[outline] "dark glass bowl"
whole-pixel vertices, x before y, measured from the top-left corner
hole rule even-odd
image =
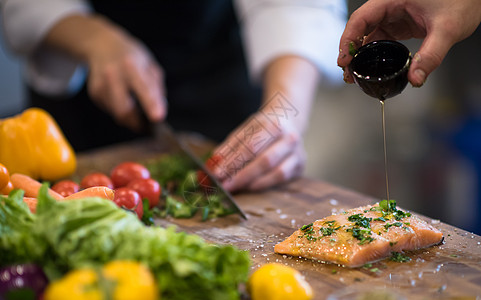
[[[349,70],[353,76],[356,83],[365,93],[380,100],[384,100],[392,97],[402,92],[408,83],[407,75],[410,65],[412,57],[408,48],[399,42],[386,40],[382,40],[369,43],[359,48],[356,52],[349,66]]]

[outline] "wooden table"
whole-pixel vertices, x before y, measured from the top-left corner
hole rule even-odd
[[[386,260],[361,268],[352,269],[305,259],[278,255],[273,252],[274,245],[288,236],[301,226],[333,213],[363,205],[374,203],[379,200],[322,181],[302,178],[277,188],[260,193],[244,194],[235,195],[236,201],[248,216],[248,220],[243,220],[238,214],[204,222],[197,219],[160,219],[155,222],[161,226],[177,225],[180,230],[199,235],[209,241],[225,244],[233,244],[242,249],[250,251],[254,270],[265,263],[277,262],[291,266],[301,271],[315,291],[315,299],[354,299],[371,292],[396,294],[398,299],[481,299],[481,237],[430,218],[422,217],[442,231],[445,238],[443,244],[409,254],[412,260],[406,263],[399,263]],[[169,147],[152,140],[140,140],[79,155],[77,176],[80,177],[91,171],[108,172],[115,164],[126,160],[143,161],[169,151]],[[188,136],[188,142],[195,152],[200,153],[212,146],[200,137]]]

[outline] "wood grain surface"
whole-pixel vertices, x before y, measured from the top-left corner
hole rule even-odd
[[[444,233],[444,242],[440,245],[409,253],[412,260],[406,263],[393,262],[388,260],[377,262],[369,266],[354,269],[301,258],[275,254],[273,250],[274,245],[290,235],[301,226],[334,213],[379,201],[375,199],[341,187],[317,180],[302,178],[281,186],[259,193],[246,193],[234,195],[235,200],[248,216],[248,220],[244,220],[237,215],[233,215],[203,222],[199,218],[187,219],[157,219],[156,224],[160,226],[176,226],[180,230],[199,235],[211,242],[234,245],[250,252],[252,260],[252,271],[269,262],[276,262],[292,266],[301,272],[314,289],[315,299],[481,299],[481,237],[436,220],[420,216]],[[158,141],[142,140],[111,147],[79,155],[77,179],[91,171],[107,172],[116,164],[124,160],[144,161],[170,151],[169,147]],[[185,137],[194,151],[200,153],[212,146],[198,137]],[[397,199],[399,205],[402,209],[402,200]]]

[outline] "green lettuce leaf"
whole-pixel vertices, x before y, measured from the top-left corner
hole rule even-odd
[[[88,198],[71,201],[55,201],[48,196],[46,189],[42,189],[38,198],[37,215],[31,214],[20,196],[15,194],[1,200],[0,211],[0,257],[8,257],[12,263],[17,259],[24,261],[30,257],[30,261],[38,263],[46,268],[49,274],[62,274],[72,269],[87,266],[99,266],[109,261],[119,259],[135,260],[145,263],[153,272],[157,280],[162,299],[239,299],[238,285],[247,280],[250,262],[248,253],[229,245],[216,245],[205,242],[201,237],[181,232],[176,232],[175,228],[147,227],[133,214],[118,208],[113,202],[98,198]],[[30,254],[37,246],[35,255]],[[23,253],[18,250],[25,249]]]
[[[3,266],[15,263],[21,263],[39,259],[42,255],[46,246],[44,242],[31,234],[31,232],[35,219],[35,215],[31,213],[27,205],[23,200],[24,192],[21,190],[13,190],[8,197],[0,195],[0,266]]]

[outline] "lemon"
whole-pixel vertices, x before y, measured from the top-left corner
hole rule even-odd
[[[248,283],[248,287],[252,300],[289,300],[293,299],[300,300],[307,300],[312,299],[313,295],[312,288],[300,273],[294,268],[277,263],[269,263],[256,270],[250,277]]]

